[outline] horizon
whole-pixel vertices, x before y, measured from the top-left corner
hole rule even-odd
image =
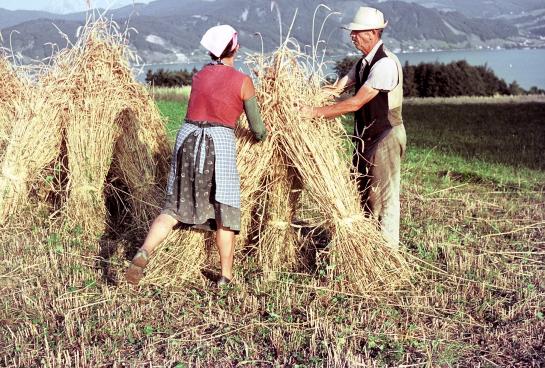
[[[44,11],[59,14],[66,14],[84,11],[89,9],[87,3],[91,3],[91,8],[107,8],[114,9],[133,4],[140,3],[149,3],[154,0],[151,0],[80,0],[3,0],[0,8],[14,11],[17,10]]]

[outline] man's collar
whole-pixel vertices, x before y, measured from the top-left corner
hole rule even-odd
[[[383,41],[381,40],[380,39],[377,43],[369,53],[369,54],[363,56],[363,59],[369,64],[371,63],[377,51],[382,44],[383,46]]]

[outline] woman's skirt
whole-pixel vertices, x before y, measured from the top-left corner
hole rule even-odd
[[[166,202],[162,213],[169,215],[178,220],[182,226],[212,231],[217,230],[218,225],[233,231],[238,234],[240,230],[240,209],[215,201],[216,187],[215,167],[216,159],[213,139],[207,135],[201,135],[205,141],[204,145],[199,141],[199,137],[193,134],[189,134],[182,144],[174,158],[177,162],[175,171],[170,174],[174,175],[171,194],[167,194]],[[205,147],[205,159],[204,166],[199,170],[199,162],[202,147]]]

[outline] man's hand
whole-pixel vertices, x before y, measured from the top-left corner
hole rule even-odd
[[[348,75],[347,75],[342,78],[338,80],[337,80],[332,84],[326,85],[322,87],[323,94],[328,96],[329,97],[333,96],[334,97],[338,97],[347,89],[355,84],[355,82],[349,79]]]
[[[321,92],[323,96],[329,98],[333,97],[337,97],[341,95],[344,89],[336,84],[331,84],[333,85],[326,85],[321,88]]]

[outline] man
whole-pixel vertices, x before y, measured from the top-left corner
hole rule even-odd
[[[358,172],[358,182],[363,209],[377,219],[380,225],[382,234],[391,246],[398,247],[399,241],[400,206],[400,165],[406,143],[405,131],[401,117],[402,87],[401,65],[393,54],[388,55],[381,39],[382,33],[387,24],[384,20],[383,14],[378,10],[370,7],[360,7],[352,23],[343,28],[351,31],[350,35],[354,46],[364,54],[350,72],[332,87],[341,91],[355,84],[355,92],[354,96],[329,106],[315,107],[305,107],[301,109],[304,116],[333,118],[351,112],[355,112],[355,123],[354,134],[355,152],[353,158],[354,165]]]

